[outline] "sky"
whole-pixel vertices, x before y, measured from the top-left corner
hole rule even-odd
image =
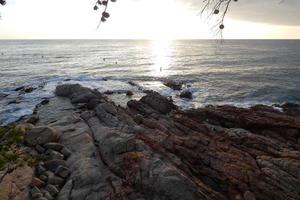
[[[102,24],[96,29],[102,12],[92,10],[96,0],[7,0],[7,5],[0,7],[1,18],[0,23],[0,39],[116,39],[214,39],[219,37],[214,27],[215,23],[214,18],[208,18],[205,14],[201,15],[199,14],[203,6],[203,0],[119,0],[115,3],[110,3],[108,10],[111,15],[107,22]],[[300,0],[240,0],[237,2],[233,2],[225,21],[225,28],[223,32],[224,39],[300,39]]]

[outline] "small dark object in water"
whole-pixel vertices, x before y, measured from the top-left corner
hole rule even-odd
[[[188,90],[184,90],[186,91],[182,91],[179,96],[181,97],[179,98],[183,98],[192,99],[192,92]]]
[[[111,95],[115,92],[108,90],[103,93],[107,95]]]
[[[127,97],[128,96],[132,96],[133,94],[133,92],[129,90],[126,92]]]
[[[182,85],[184,85],[180,82],[179,82],[172,80],[167,80],[163,82],[164,85],[174,90],[180,90],[182,89]]]
[[[49,99],[45,99],[39,104],[44,105],[45,105],[49,103],[50,102]]]

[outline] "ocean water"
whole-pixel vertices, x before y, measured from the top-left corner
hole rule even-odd
[[[125,105],[130,98],[123,93],[127,90],[132,90],[135,95],[131,98],[138,99],[144,95],[141,91],[145,89],[151,89],[157,91],[166,96],[172,96],[176,104],[184,108],[192,108],[199,107],[209,104],[232,104],[245,107],[257,104],[265,104],[270,105],[287,101],[300,103],[300,40],[233,40],[220,42],[212,40],[153,41],[138,40],[24,40],[10,41],[2,40],[0,44],[0,124],[6,124],[16,120],[23,115],[30,114],[35,106],[44,98],[51,98],[56,85],[67,82],[72,83],[78,82],[86,86],[95,88],[102,92],[110,90],[120,93],[110,97],[121,105]],[[193,100],[178,99],[178,92],[166,87],[161,82],[166,79],[181,81],[190,87],[183,88],[193,91]],[[30,86],[38,88],[31,93],[21,93],[15,89],[21,86]],[[134,81],[139,86],[131,86],[127,81]],[[1,100],[1,94],[9,95]]]

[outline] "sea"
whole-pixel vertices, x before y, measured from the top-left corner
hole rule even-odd
[[[57,84],[70,83],[80,83],[85,86],[97,89],[102,92],[109,91],[115,92],[109,98],[124,107],[127,101],[140,98],[144,95],[143,90],[154,90],[165,96],[172,96],[175,103],[183,109],[196,108],[211,104],[216,105],[228,104],[243,107],[247,107],[258,104],[272,105],[287,102],[300,103],[300,40],[173,40],[39,40],[0,40],[0,125],[12,123],[24,116],[32,113],[35,106],[44,99],[54,97],[54,91]],[[193,94],[193,99],[183,99],[179,97],[180,91],[174,91],[163,84],[167,79],[184,83],[183,90],[190,90]],[[22,86],[35,88],[32,92],[28,93],[16,89]],[[125,93],[130,90],[135,94],[129,98]]]

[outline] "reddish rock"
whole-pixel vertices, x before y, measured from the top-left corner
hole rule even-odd
[[[35,187],[42,188],[40,187],[44,186],[45,182],[36,177],[33,177],[32,181],[30,185],[33,187]]]

